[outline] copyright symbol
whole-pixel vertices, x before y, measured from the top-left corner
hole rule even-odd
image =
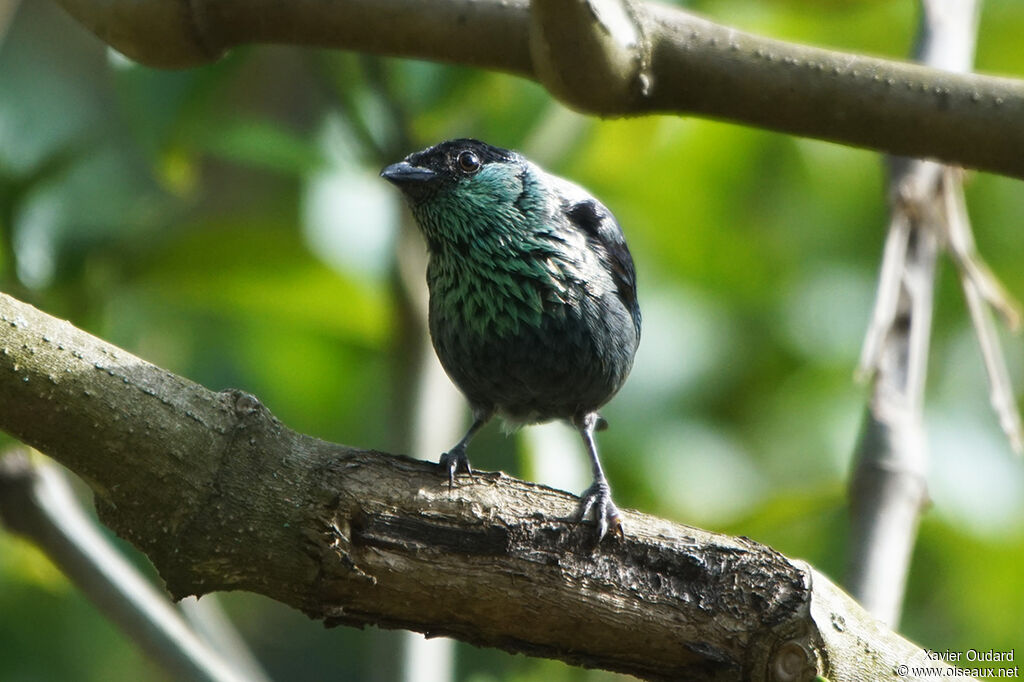
[[[902,665],[897,666],[896,671],[897,675],[901,677],[905,677],[908,673],[908,666],[904,664],[900,664]]]

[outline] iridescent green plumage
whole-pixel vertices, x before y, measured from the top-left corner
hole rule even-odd
[[[601,537],[610,522],[618,528],[618,517],[592,441],[598,410],[619,389],[629,372],[639,339],[640,321],[632,260],[618,224],[605,208],[576,185],[550,175],[516,153],[471,140],[454,140],[429,148],[385,169],[382,174],[404,190],[429,247],[430,335],[443,366],[474,407],[474,424],[461,442],[441,458],[451,477],[460,469],[470,470],[464,450],[471,436],[496,412],[517,424],[565,418],[580,429],[593,461],[595,480],[581,507],[583,514],[594,506]]]
[[[431,247],[431,257],[427,275],[433,310],[451,313],[470,333],[507,335],[517,333],[520,323],[539,327],[543,313],[559,315],[563,305],[572,303],[572,285],[585,280],[589,273],[582,272],[575,258],[567,258],[565,239],[550,223],[541,221],[524,228],[528,216],[548,214],[557,209],[531,173],[509,174],[507,167],[492,164],[483,166],[473,179],[472,191],[440,193],[433,201],[413,204],[413,212]]]

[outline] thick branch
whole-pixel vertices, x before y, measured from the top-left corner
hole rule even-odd
[[[579,109],[593,111],[616,110],[635,106],[634,101],[649,94],[651,83],[649,68],[650,49],[644,38],[644,28],[636,11],[636,5],[629,0],[532,0],[530,7],[531,24],[529,33],[532,62],[536,77],[556,96]]]
[[[722,536],[627,512],[628,538],[589,547],[592,529],[568,521],[577,503],[573,495],[491,473],[449,491],[432,464],[323,442],[285,428],[254,397],[236,390],[215,393],[150,364],[5,295],[0,295],[0,428],[46,452],[83,476],[94,490],[101,518],[149,556],[176,597],[237,588],[267,595],[332,624],[374,624],[453,636],[474,643],[626,672],[651,679],[734,680],[809,680],[820,671],[832,680],[895,679],[895,666],[924,658],[921,650],[883,628],[819,573],[749,539]]]
[[[710,22],[676,8],[652,3],[623,3],[629,21],[615,21],[624,30],[607,34],[607,21],[583,19],[613,1],[538,2],[534,19],[526,0],[346,0],[330,3],[308,0],[57,0],[79,21],[124,54],[155,67],[185,67],[212,61],[232,46],[249,43],[278,43],[320,46],[457,63],[509,72],[537,80],[576,108],[606,117],[657,112],[695,114],[909,156],[935,158],[961,165],[1024,178],[1024,81],[951,73],[912,64],[821,49],[759,37]],[[596,83],[615,97],[592,92]],[[569,31],[574,17],[581,17],[578,30]],[[571,37],[572,48],[560,42]]]

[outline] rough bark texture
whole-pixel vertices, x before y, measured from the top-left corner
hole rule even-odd
[[[431,463],[328,443],[288,430],[250,394],[234,390],[216,393],[150,364],[8,296],[0,294],[0,427],[78,472],[91,485],[102,520],[148,555],[175,597],[236,588],[264,594],[333,624],[399,627],[656,679],[729,680],[809,680],[820,671],[833,680],[893,679],[895,666],[919,655],[921,650],[881,627],[820,574],[746,538],[725,537],[627,511],[627,539],[591,546],[592,529],[569,521],[577,500],[570,494],[496,474],[482,474],[449,490]]]
[[[582,0],[536,3],[533,13],[527,0],[346,0],[328,3],[312,0],[57,0],[72,16],[122,53],[151,66],[178,68],[211,62],[233,46],[249,43],[277,43],[320,46],[457,63],[510,72],[539,81],[554,94],[580,110],[607,116],[668,112],[702,115],[914,157],[934,157],[956,164],[1024,178],[1024,81],[945,72],[917,65],[828,50],[759,37],[711,22],[673,7],[653,3]]]

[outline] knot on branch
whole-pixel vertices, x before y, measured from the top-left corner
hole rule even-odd
[[[795,639],[784,643],[775,650],[768,679],[777,682],[795,682],[812,679],[818,671],[818,660],[811,648],[801,641]]]
[[[571,106],[586,111],[601,114],[624,113],[635,109],[637,101],[648,96],[652,83],[650,69],[650,49],[638,11],[630,0],[535,0],[531,3],[530,34],[529,38],[531,57],[537,78],[551,92]]]
[[[203,4],[187,0],[112,0],[100,4],[92,0],[58,0],[59,4],[71,15],[106,43],[124,55],[145,65],[157,68],[186,68],[217,61],[226,49],[211,38],[200,9]]]
[[[233,400],[233,405],[236,416],[242,419],[248,418],[261,412],[268,412],[256,396],[246,392],[236,389],[228,389],[225,393],[229,400]]]

